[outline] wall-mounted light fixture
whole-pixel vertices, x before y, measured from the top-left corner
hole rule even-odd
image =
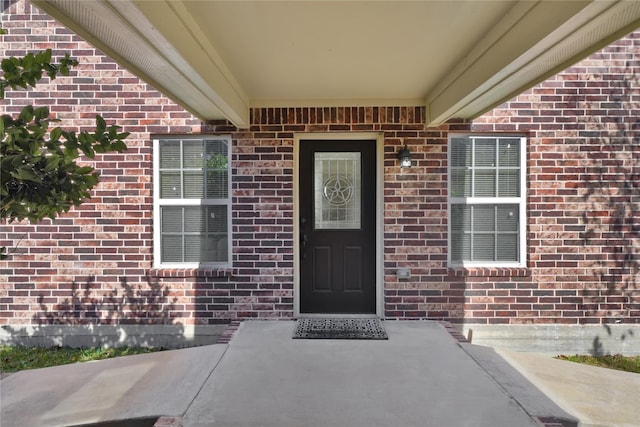
[[[405,144],[403,148],[398,152],[398,157],[401,168],[408,168],[412,167],[412,156],[406,144]]]

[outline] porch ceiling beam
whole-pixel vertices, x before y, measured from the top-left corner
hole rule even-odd
[[[476,46],[453,70],[446,79],[442,80],[426,98],[427,124],[438,125],[454,117],[474,118],[499,105],[634,30],[640,27],[640,1],[617,1],[586,1],[564,2],[564,7],[559,7],[559,2],[518,3],[487,36],[480,40]],[[522,44],[523,40],[529,43],[525,48]]]
[[[35,5],[101,50],[136,75],[144,76],[144,80],[204,121],[225,117],[239,127],[249,127],[249,104],[248,97],[229,71],[211,44],[201,35],[198,27],[184,9],[182,2],[172,1],[135,2],[111,0],[87,1],[31,0]],[[175,19],[165,19],[173,15]]]

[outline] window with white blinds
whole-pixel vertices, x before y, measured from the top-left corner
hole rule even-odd
[[[490,266],[523,266],[526,258],[525,225],[526,210],[525,197],[525,138],[517,136],[495,136],[451,135],[449,141],[449,265]]]
[[[217,137],[173,137],[154,140],[154,257],[156,267],[222,267],[230,264],[230,223],[231,213],[230,184],[230,138]]]

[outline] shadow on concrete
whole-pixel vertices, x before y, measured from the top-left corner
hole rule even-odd
[[[153,427],[158,419],[158,417],[148,417],[146,418],[130,419],[126,420],[112,421],[78,425],[69,427]]]

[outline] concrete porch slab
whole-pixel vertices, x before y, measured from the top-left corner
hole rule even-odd
[[[323,340],[292,340],[294,322],[251,321],[243,324],[220,363],[186,413],[183,421],[185,427],[207,426],[242,427],[254,426],[357,427],[393,426],[520,427],[537,425],[521,406],[480,367],[437,322],[384,322],[390,340],[386,341]]]

